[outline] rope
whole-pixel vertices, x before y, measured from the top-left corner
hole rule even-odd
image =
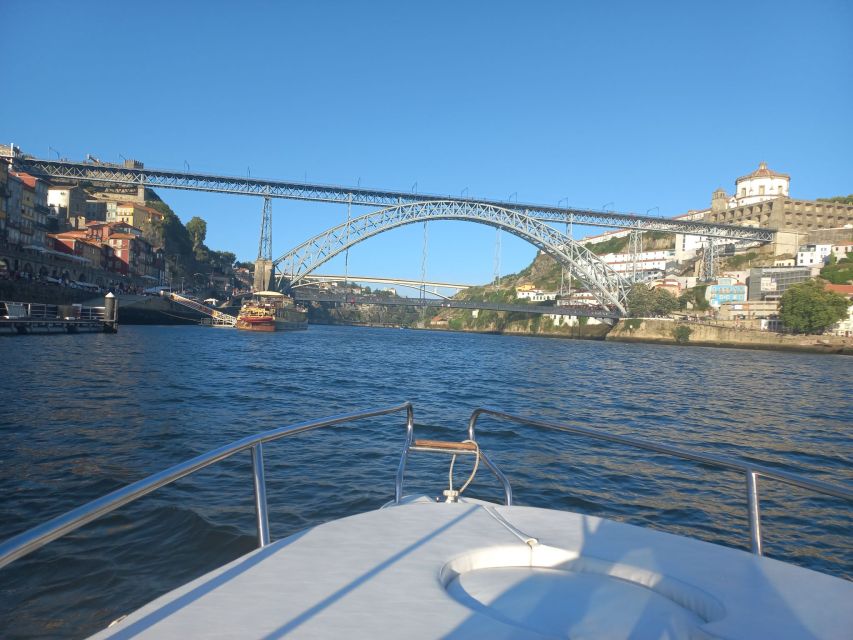
[[[443,493],[447,496],[447,501],[453,501],[464,492],[473,480],[477,472],[480,458],[480,454],[479,445],[473,440],[467,439],[462,442],[474,444],[476,453],[474,465],[471,473],[466,481],[458,491],[455,491],[453,487],[453,472],[457,454],[452,455],[449,471],[449,490]]]

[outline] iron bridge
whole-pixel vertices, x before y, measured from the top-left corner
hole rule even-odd
[[[311,292],[300,288],[291,293],[295,300],[302,302],[330,302],[350,304],[362,304],[384,306],[405,306],[425,308],[439,308],[470,309],[568,316],[581,316],[606,319],[618,319],[622,314],[615,308],[594,307],[586,305],[576,305],[572,306],[558,305],[553,306],[498,303],[483,301],[468,301],[451,299],[415,298],[373,295],[337,294],[321,292]]]
[[[66,160],[48,160],[17,154],[12,159],[14,169],[40,177],[139,187],[163,188],[260,196],[264,197],[384,207],[439,200],[449,200],[466,204],[484,204],[520,212],[542,221],[613,228],[621,228],[645,231],[661,231],[727,239],[772,242],[777,230],[662,218],[652,216],[486,199],[462,198],[409,192],[243,177],[226,176],[194,172],[125,167],[121,165],[97,162],[74,162]]]
[[[279,272],[278,288],[291,289],[318,267],[356,244],[381,233],[410,224],[435,220],[457,220],[483,224],[504,230],[532,244],[549,255],[564,267],[570,268],[572,274],[586,286],[605,310],[611,314],[615,308],[621,315],[627,311],[627,298],[631,283],[615,271],[587,248],[543,222],[516,211],[484,203],[452,200],[438,200],[393,206],[349,220],[309,239],[273,261]]]

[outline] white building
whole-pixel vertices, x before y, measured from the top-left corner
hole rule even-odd
[[[797,252],[797,266],[818,266],[826,264],[828,258],[832,251],[832,245],[826,244],[814,244],[810,245],[802,245]]]
[[[790,176],[769,170],[765,162],[761,162],[757,170],[736,180],[736,192],[729,204],[729,208],[733,208],[772,199],[777,197],[789,195]]]
[[[536,302],[555,300],[559,292],[546,292],[536,289],[520,290],[516,289],[516,298],[521,299],[527,299]]]
[[[842,244],[832,245],[831,254],[838,260],[845,258],[849,254],[853,254],[853,243],[840,243]]]
[[[636,266],[638,277],[645,279],[656,277],[665,273],[668,264],[674,261],[676,253],[674,250],[656,250],[637,253]],[[633,255],[629,253],[621,253],[617,254],[605,254],[598,257],[607,264],[617,273],[624,275],[631,275],[634,270],[634,262]]]
[[[675,235],[675,261],[682,262],[691,259],[695,256],[700,248],[705,244],[706,240],[703,236],[679,234]],[[684,214],[674,217],[673,220],[688,221],[703,221],[706,213],[710,209],[692,210]]]

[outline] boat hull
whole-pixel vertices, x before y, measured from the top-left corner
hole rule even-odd
[[[248,318],[242,317],[238,317],[236,324],[236,328],[239,330],[262,332],[272,332],[276,330],[276,323],[273,317],[265,317],[261,318],[255,317]]]

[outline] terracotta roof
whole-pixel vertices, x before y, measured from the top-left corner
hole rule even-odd
[[[825,289],[830,291],[850,297],[853,297],[853,285],[830,284],[826,284]]]
[[[790,179],[790,175],[780,173],[770,170],[765,162],[761,162],[757,170],[747,175],[739,177],[736,182],[752,178],[771,177],[778,177]]]
[[[53,237],[66,239],[65,238],[71,239],[76,238],[83,238],[87,236],[87,232],[84,230],[73,230],[71,231],[60,232],[55,234],[49,234]]]
[[[34,189],[37,181],[35,177],[23,172],[13,172],[13,174],[20,179],[23,183],[29,187]]]

